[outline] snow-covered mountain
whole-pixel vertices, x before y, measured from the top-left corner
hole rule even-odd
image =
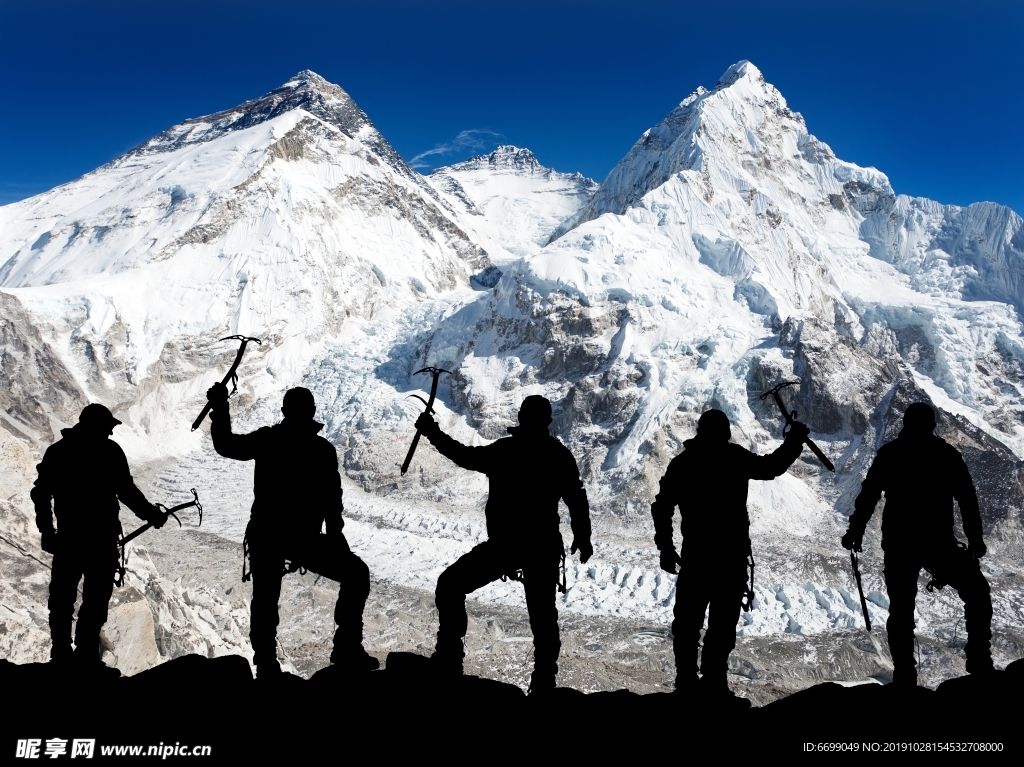
[[[477,378],[490,387],[494,375],[473,371],[502,352],[513,381],[550,380],[549,393],[569,407],[581,397],[592,402],[612,400],[612,430],[600,429],[609,451],[602,464],[611,469],[643,460],[645,444],[678,412],[695,412],[714,399],[744,427],[746,441],[763,442],[768,438],[749,399],[747,382],[769,368],[793,371],[793,362],[778,344],[779,337],[796,339],[811,326],[856,356],[899,363],[937,403],[1024,455],[1023,401],[1015,376],[1024,351],[1020,340],[1024,233],[1019,215],[985,202],[963,209],[895,195],[883,173],[841,161],[816,138],[754,66],[744,61],[730,69],[712,92],[700,88],[658,125],[646,132],[578,213],[562,225],[545,250],[510,267],[495,292],[446,321],[432,342],[429,358],[463,365],[467,398]],[[803,412],[824,434],[863,434],[867,414],[854,404],[865,387],[834,385],[815,393],[826,400]],[[496,334],[467,332],[481,323],[502,323]],[[506,377],[511,400],[517,390]],[[577,430],[588,419],[572,418]]]
[[[206,489],[207,530],[240,541],[250,502],[251,470],[212,456],[207,437],[187,431],[207,385],[224,373],[235,348],[216,339],[237,332],[266,341],[246,359],[234,412],[240,430],[275,420],[282,390],[300,382],[313,390],[346,474],[347,536],[382,585],[428,594],[444,566],[481,539],[486,478],[460,471],[423,443],[407,476],[398,474],[419,407],[405,396],[430,384],[413,372],[428,363],[447,368],[435,408],[446,431],[475,444],[503,436],[524,396],[542,392],[555,402],[557,434],[578,456],[595,512],[597,554],[587,566],[572,565],[562,608],[589,626],[666,624],[678,583],[658,570],[648,509],[660,475],[708,406],[729,412],[735,440],[763,453],[781,439],[781,417],[759,394],[781,380],[800,379],[785,395],[838,467],[833,479],[808,454],[786,477],[750,488],[758,599],[741,628],[751,669],[771,641],[820,648],[840,678],[885,672],[884,645],[842,638],[863,620],[838,539],[861,479],[878,445],[894,435],[907,402],[926,396],[941,409],[941,433],[963,450],[979,484],[991,554],[985,564],[996,595],[998,652],[1024,646],[1024,599],[1012,576],[1024,552],[1022,265],[1024,242],[1020,216],[990,202],[962,208],[896,195],[883,173],[837,159],[752,64],[741,61],[711,91],[700,88],[645,134],[601,184],[541,167],[530,151],[511,147],[420,177],[408,168],[343,90],[306,71],[261,99],[180,125],[74,182],[0,210],[0,363],[12,386],[0,394],[0,425],[37,451],[88,401],[104,401],[126,422],[117,432],[148,490],[171,493],[195,483]],[[919,622],[932,682],[956,672],[958,601],[944,594],[921,599]],[[888,603],[881,583],[876,526],[864,566],[873,619],[884,620]],[[522,590],[499,582],[480,592],[483,603],[521,611]],[[6,501],[29,519],[26,486]],[[623,651],[625,675],[650,643]],[[168,590],[150,593],[139,581],[158,617]],[[4,476],[30,476],[26,457]],[[245,608],[213,600],[218,616]],[[32,533],[21,529],[13,539],[29,547]]]
[[[179,124],[101,168],[43,194],[0,209],[0,283],[9,301],[20,302],[43,326],[82,390],[112,406],[138,437],[137,450],[159,444],[162,455],[189,449],[177,422],[179,406],[201,402],[201,392],[232,352],[216,339],[234,333],[262,337],[264,346],[254,349],[245,388],[250,396],[294,386],[324,340],[338,336],[347,320],[399,312],[425,298],[469,286],[470,275],[491,265],[484,250],[461,229],[455,214],[397,154],[342,89],[305,70],[268,95],[235,108]],[[46,413],[19,431],[49,433]]]
[[[463,416],[486,437],[497,438],[524,396],[541,393],[555,402],[558,433],[581,459],[606,535],[649,535],[648,507],[664,467],[693,433],[698,414],[712,405],[730,414],[735,441],[763,453],[779,443],[782,421],[772,402],[758,396],[779,381],[799,379],[802,385],[785,393],[839,469],[833,478],[807,452],[800,468],[772,483],[752,483],[751,516],[762,576],[758,610],[747,615],[746,633],[806,632],[855,625],[860,619],[837,544],[861,480],[878,445],[896,434],[903,409],[913,399],[928,398],[942,410],[940,432],[964,452],[979,484],[988,535],[997,552],[988,562],[993,581],[1012,573],[1021,554],[1024,391],[1020,274],[1024,264],[1022,221],[1012,210],[984,202],[964,209],[896,195],[882,172],[838,160],[749,61],[732,66],[712,90],[698,89],[638,141],[579,212],[560,227],[544,249],[508,267],[493,291],[448,317],[423,345],[422,361],[456,370],[451,389],[452,426]],[[585,568],[577,568],[576,598],[598,612],[630,594],[665,610],[656,563],[646,551],[633,558],[619,553],[642,587],[622,585],[615,601],[604,587],[593,591]],[[956,605],[950,602],[928,616],[952,636]],[[1004,623],[1020,632],[1021,612],[1006,599]],[[888,604],[873,565],[874,602],[882,617]]]
[[[481,239],[494,261],[500,263],[532,254],[545,244],[562,221],[576,214],[590,199],[599,185],[578,173],[562,173],[540,165],[531,150],[505,145],[486,155],[432,171],[427,179],[462,215],[464,225]]]

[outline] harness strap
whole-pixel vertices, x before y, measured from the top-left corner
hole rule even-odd
[[[748,612],[751,610],[753,601],[755,597],[754,590],[754,581],[755,561],[752,553],[748,555],[748,565],[750,577],[749,583],[749,587],[745,589],[743,596],[741,600],[741,605],[744,612]]]
[[[116,568],[116,574],[114,578],[114,585],[119,588],[123,586],[126,573],[126,555],[125,548],[123,545],[120,550],[120,561]]]
[[[246,582],[250,580],[252,576],[251,562],[248,537],[247,533],[243,539],[243,552],[242,575],[242,581]],[[248,570],[247,569],[247,564],[249,565]]]
[[[930,578],[925,588],[930,593],[943,589],[949,582],[945,580],[940,575],[927,568],[923,569],[929,574]],[[968,546],[961,541],[957,541],[957,546],[964,551],[968,551]]]

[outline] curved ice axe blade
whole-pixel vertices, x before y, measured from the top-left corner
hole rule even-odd
[[[424,412],[428,413],[432,413],[440,374],[445,373],[451,374],[451,371],[434,367],[427,367],[415,372],[414,375],[427,372],[431,373],[433,378],[429,398],[425,403],[426,407]],[[417,447],[421,434],[418,428],[411,444],[401,468],[401,475],[405,476]],[[415,396],[423,401],[418,395],[411,395]]]
[[[425,406],[428,406],[428,409],[424,412],[434,413],[433,409],[428,405],[427,400],[416,394],[409,395],[409,397],[415,398],[423,402]]]
[[[759,399],[764,400],[770,396],[774,398],[786,422],[782,432],[785,437],[797,417],[797,410],[789,411],[784,404],[779,393],[782,388],[793,385],[799,385],[800,381],[785,381],[760,395]],[[816,457],[820,460],[827,470],[835,473],[835,466],[823,452],[809,437],[805,437],[804,442],[812,451]]]
[[[234,385],[233,392],[237,390],[237,376],[236,371],[239,366],[248,342],[253,341],[259,345],[263,344],[260,339],[238,335],[233,335],[220,339],[220,341],[233,340],[240,340],[241,344],[234,361],[228,372],[222,381],[222,385],[226,386],[230,380]],[[212,402],[207,402],[206,406],[192,424],[191,430],[194,431],[199,427],[212,407]]]

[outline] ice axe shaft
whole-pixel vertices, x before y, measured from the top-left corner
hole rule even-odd
[[[439,377],[441,373],[447,373],[451,374],[450,371],[434,367],[427,367],[415,372],[414,375],[428,372],[432,374],[432,383],[429,398],[425,403],[426,406],[425,413],[432,413],[438,385]],[[404,476],[408,469],[419,442],[421,436],[421,432],[418,428],[414,437],[401,468],[401,474]]]
[[[851,549],[851,561],[856,583],[858,588],[859,596],[867,631],[871,632],[871,624],[866,601],[863,589],[862,584],[857,555],[853,549]]]
[[[232,340],[240,340],[241,344],[234,361],[228,372],[221,382],[225,387],[230,382],[234,382],[234,390],[237,390],[237,370],[243,357],[248,342],[253,341],[260,345],[262,343],[260,339],[238,335],[234,335],[220,339],[221,341]],[[194,431],[200,426],[212,407],[213,402],[207,402],[201,413],[195,420],[192,425],[191,430]]]
[[[788,432],[797,417],[797,410],[789,411],[782,400],[779,392],[784,387],[792,385],[798,385],[800,381],[787,381],[779,384],[768,391],[759,396],[762,401],[769,396],[773,396],[786,421],[786,425],[783,432],[784,436]],[[835,472],[835,466],[823,452],[809,437],[805,437],[804,442],[825,467],[828,471]]]

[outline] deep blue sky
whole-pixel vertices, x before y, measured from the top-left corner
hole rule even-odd
[[[531,148],[545,165],[602,179],[642,132],[659,120],[699,84],[711,88],[727,66],[741,59],[751,59],[841,158],[887,172],[896,191],[958,204],[991,199],[1024,214],[1024,85],[1019,55],[1024,24],[1024,2],[875,2],[747,2],[596,2],[480,0],[476,2],[231,2],[180,0],[169,2],[11,2],[0,6],[0,205],[30,196],[89,171],[184,118],[210,113],[262,95],[302,69],[311,68],[348,91],[400,153],[409,160],[472,130],[478,148],[426,156],[428,167],[454,162],[503,142]]]

